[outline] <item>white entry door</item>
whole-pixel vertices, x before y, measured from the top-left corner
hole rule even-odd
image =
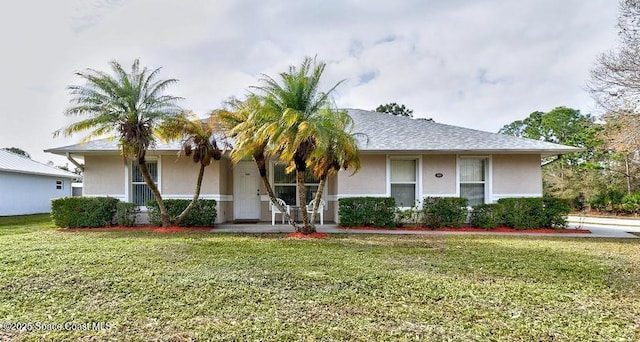
[[[260,176],[257,167],[253,161],[241,161],[236,164],[234,168],[234,177],[233,181],[234,191],[234,219],[239,220],[248,220],[259,219],[261,206],[260,199]]]

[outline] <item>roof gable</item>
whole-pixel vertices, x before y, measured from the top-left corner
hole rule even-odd
[[[23,156],[4,150],[0,150],[0,171],[28,174],[51,176],[66,178],[78,178],[79,176],[75,174],[35,161]]]

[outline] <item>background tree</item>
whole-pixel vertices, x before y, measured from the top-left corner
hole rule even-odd
[[[610,155],[610,159],[606,164],[606,168],[609,173],[601,175],[608,180],[602,187],[602,192],[617,191],[620,182],[629,194],[636,188],[637,176],[639,169],[638,151],[640,151],[640,119],[638,115],[640,102],[640,0],[621,0],[619,4],[618,29],[618,46],[614,49],[601,54],[591,72],[591,77],[587,84],[589,92],[606,113],[602,118],[606,123],[602,136],[606,143],[606,150]],[[617,181],[620,176],[624,178],[623,182]]]
[[[605,124],[602,137],[605,141],[605,148],[610,154],[610,160],[607,166],[608,170],[620,176],[624,177],[624,181],[626,188],[626,192],[630,194],[636,189],[638,181],[637,175],[640,168],[640,157],[638,154],[638,149],[640,145],[640,135],[637,133],[640,128],[640,121],[636,114],[622,111],[605,114],[603,117]]]
[[[76,166],[72,171],[69,167],[68,163],[63,164],[65,165],[56,165],[55,167],[57,168],[65,171],[74,173],[80,176],[82,175],[82,170]],[[50,163],[53,165],[53,162]]]
[[[4,150],[20,155],[21,155],[27,158],[31,159],[30,154],[25,151],[22,149],[15,147],[9,147],[1,149]]]
[[[600,135],[603,126],[596,123],[594,117],[588,114],[583,114],[578,110],[565,107],[557,107],[546,113],[538,111],[532,113],[525,119],[512,122],[500,129],[499,133],[537,140],[583,148],[585,151],[568,154],[558,157],[557,161],[549,163],[549,160],[545,160],[543,171],[543,181],[545,188],[545,193],[563,198],[574,198],[589,188],[587,181],[597,176],[598,170],[602,168],[603,148],[604,142]]]
[[[161,68],[150,70],[146,68],[140,68],[139,60],[135,59],[128,73],[117,61],[110,62],[112,75],[101,71],[90,69],[75,74],[85,81],[85,85],[73,85],[68,87],[74,105],[66,109],[65,114],[69,116],[85,116],[86,118],[54,132],[54,136],[61,134],[69,136],[78,132],[89,131],[83,142],[95,138],[109,137],[117,139],[121,152],[125,159],[130,159],[138,165],[146,184],[154,195],[159,207],[163,227],[169,226],[170,220],[160,193],[147,168],[146,159],[147,150],[155,143],[154,130],[160,122],[177,114],[182,111],[176,104],[181,98],[163,94],[168,87],[178,81],[176,79],[156,80]]]
[[[394,102],[391,103],[379,105],[375,110],[376,112],[392,114],[393,115],[409,117],[413,117],[413,110],[406,108],[405,105],[400,105]]]
[[[588,84],[588,88],[595,100],[608,111],[616,111],[623,110],[634,113],[638,112],[640,100],[640,0],[621,0],[619,4],[618,30],[619,42],[618,48],[601,54],[591,72],[591,78]]]
[[[182,139],[180,155],[184,155],[192,158],[193,162],[199,164],[199,170],[197,178],[195,191],[192,199],[188,206],[176,217],[172,219],[172,224],[177,225],[184,219],[196,204],[200,194],[205,168],[210,165],[213,160],[220,160],[222,155],[215,135],[219,130],[217,123],[212,114],[209,119],[203,120],[199,119],[193,112],[183,112],[178,115],[170,117],[163,121],[160,125],[158,131],[160,137],[170,140],[175,140]]]

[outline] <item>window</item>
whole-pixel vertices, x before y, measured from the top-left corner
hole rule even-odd
[[[282,164],[273,164],[273,183],[275,196],[284,200],[288,205],[302,205],[297,203],[298,197],[298,192],[296,178],[296,171],[286,174],[286,165]],[[306,192],[306,198],[308,202],[315,198],[318,189],[319,181],[309,170],[307,170],[304,177]]]
[[[58,190],[62,190],[64,186],[64,182],[61,180],[56,180],[56,189]]]
[[[408,207],[413,206],[416,200],[417,180],[417,160],[413,159],[390,159],[390,189],[391,195],[395,200],[397,206],[402,207]]]
[[[140,169],[134,162],[132,166],[131,185],[131,202],[139,206],[145,206],[147,201],[155,198],[153,194],[148,186],[145,182]],[[158,165],[157,161],[147,161],[146,164],[152,179],[153,179],[154,183],[158,184]]]
[[[482,158],[461,158],[459,161],[460,189],[460,196],[468,199],[468,205],[473,206],[485,203],[486,181],[486,159]]]

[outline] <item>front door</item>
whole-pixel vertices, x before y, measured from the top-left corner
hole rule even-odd
[[[261,207],[260,196],[260,176],[254,161],[241,161],[234,166],[234,219],[239,220],[256,220],[260,219],[260,211]]]

